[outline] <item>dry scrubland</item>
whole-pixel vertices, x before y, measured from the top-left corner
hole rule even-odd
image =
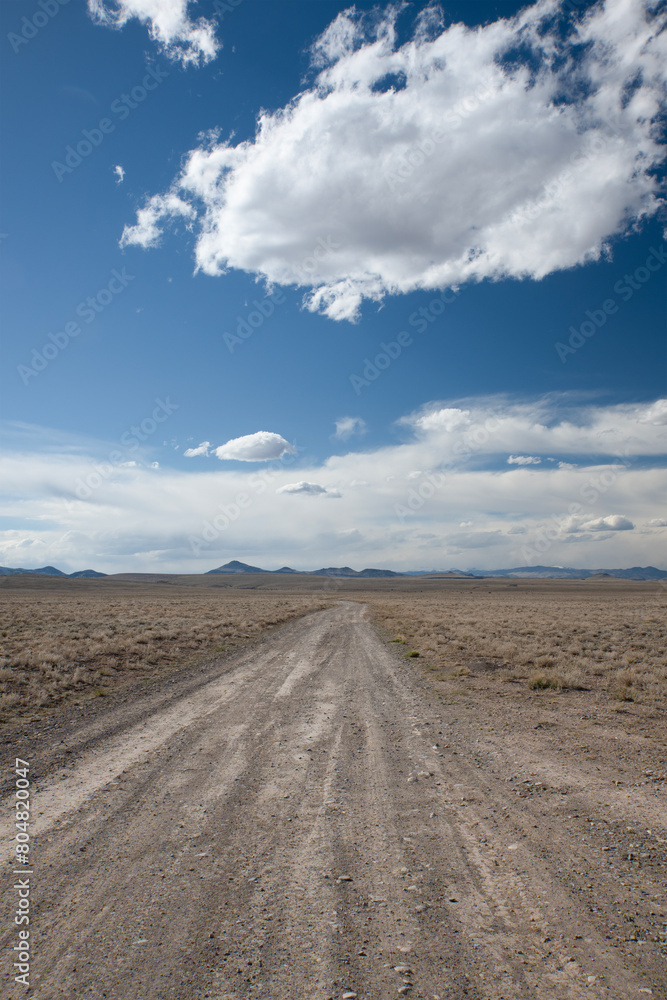
[[[192,659],[230,650],[273,627],[324,605],[322,601],[307,595],[260,592],[219,586],[203,587],[107,580],[74,581],[28,577],[2,577],[0,585],[0,723],[36,714],[66,699],[74,702],[107,694],[130,679],[137,680],[161,674]]]
[[[535,690],[590,690],[618,701],[637,702],[654,709],[667,707],[667,588],[649,583],[606,580],[596,581],[488,581],[463,584],[440,593],[395,595],[374,601],[374,618],[395,641],[406,648],[405,656],[419,656],[425,667],[443,679],[514,683]]]
[[[392,641],[437,681],[471,690],[502,685],[506,692],[588,690],[617,701],[634,701],[652,711],[667,706],[667,587],[649,583],[608,580],[575,581],[475,580],[436,578],[331,580],[321,578],[264,575],[224,577],[120,576],[97,580],[66,580],[44,577],[0,577],[0,722],[36,716],[65,700],[73,703],[108,694],[129,681],[145,680],[246,643],[272,627],[343,598],[370,603],[372,618]]]
[[[4,724],[5,743],[22,748],[38,798],[36,835],[42,875],[35,883],[34,997],[99,997],[99,983],[117,998],[170,997],[439,996],[455,996],[612,999],[667,996],[665,734],[665,588],[646,583],[425,579],[344,580],[266,575],[252,576],[74,581],[5,578],[0,587],[7,657],[19,659],[1,681],[25,721]],[[271,633],[276,623],[325,604],[332,608]],[[16,933],[6,921],[0,946],[11,953]],[[12,855],[10,810],[0,840]],[[5,768],[2,793],[15,796],[14,776]],[[7,894],[16,881],[6,865]]]

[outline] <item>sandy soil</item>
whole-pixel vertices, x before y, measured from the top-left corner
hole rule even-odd
[[[13,733],[10,751],[31,761],[35,789],[32,991],[5,979],[7,1000],[69,998],[291,1000],[418,998],[483,1000],[667,997],[664,878],[667,866],[664,735],[629,735],[611,716],[552,715],[536,694],[522,703],[480,692],[446,696],[372,626],[364,604],[343,602],[282,627],[256,646],[157,685],[89,705],[75,723],[72,716]],[[2,828],[4,917],[1,938],[5,959],[14,943],[12,877],[8,870],[11,828]]]

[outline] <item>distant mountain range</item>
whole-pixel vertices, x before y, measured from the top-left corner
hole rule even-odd
[[[480,577],[504,577],[582,579],[598,576],[604,576],[637,580],[656,580],[667,579],[667,572],[653,567],[635,567],[628,569],[580,569],[548,566],[520,567],[490,571],[473,569],[468,572],[456,569],[421,571],[407,571],[403,573],[380,569],[366,569],[358,571],[346,567],[331,567],[305,572],[304,575],[313,575],[352,578],[423,576]],[[287,573],[292,574],[302,572],[286,567],[271,572],[233,559],[226,564],[210,571],[206,574],[261,573]]]
[[[0,576],[5,575],[40,575],[75,578],[100,578],[108,575],[90,569],[67,574],[52,566],[47,566],[42,568],[32,569],[16,568],[0,567]]]
[[[304,573],[304,575],[313,575],[339,577],[397,577],[406,575],[388,570],[376,569],[365,569],[357,572],[349,567],[330,567]],[[210,571],[205,575],[218,574],[251,573],[270,573],[293,574],[302,572],[286,566],[274,571],[269,571],[240,562],[235,559],[226,564]]]
[[[286,566],[274,571],[265,570],[233,559],[224,565],[209,571],[205,575],[249,573],[303,574],[343,578],[378,578],[426,576],[475,578],[490,577],[577,579],[587,579],[593,577],[606,577],[633,580],[655,581],[667,579],[667,572],[653,567],[634,567],[627,569],[581,569],[547,566],[518,567],[498,570],[473,570],[466,572],[457,569],[421,571],[409,571],[402,573],[381,569],[368,568],[358,572],[348,567],[329,567],[307,572],[295,570]],[[0,575],[25,575],[32,574],[68,578],[101,578],[108,575],[90,569],[67,574],[52,566],[32,569],[0,567]]]

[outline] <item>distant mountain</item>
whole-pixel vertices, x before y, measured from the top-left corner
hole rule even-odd
[[[62,577],[66,577],[66,574],[54,567],[50,566],[46,566],[46,567],[34,569],[14,568],[0,567],[0,575],[42,575]]]
[[[650,566],[648,567],[634,567],[629,569],[597,570],[595,574],[605,573],[613,577],[636,580],[658,580],[667,579],[667,571],[660,570],[654,567]]]
[[[280,574],[297,574],[301,572],[286,566],[272,572]]]
[[[356,571],[355,571],[349,567],[344,567],[338,568],[331,567],[327,568],[323,568],[315,571],[309,571],[309,575],[319,575],[337,577],[353,577],[357,575]]]
[[[5,575],[42,575],[59,577],[80,578],[100,578],[108,575],[92,570],[77,571],[71,574],[67,574],[52,566],[47,566],[42,568],[32,569],[16,568],[0,567],[0,576]]]
[[[544,578],[567,579],[587,579],[594,576],[601,576],[635,580],[658,580],[667,579],[667,572],[651,566],[647,567],[635,567],[627,569],[580,569],[561,567],[539,566],[525,566],[508,569],[490,571],[486,570],[472,570],[475,574],[488,577]]]
[[[240,562],[236,560],[232,560],[226,564],[210,571],[205,575],[216,574],[243,573],[264,573],[269,571]]]

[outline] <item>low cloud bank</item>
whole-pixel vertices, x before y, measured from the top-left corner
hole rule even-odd
[[[663,497],[667,494],[667,425],[653,418],[662,411],[659,402],[585,407],[550,398],[530,402],[490,398],[434,403],[404,418],[395,429],[403,439],[384,446],[333,454],[319,462],[307,462],[279,433],[260,432],[233,439],[214,449],[207,440],[189,450],[200,456],[197,464],[174,453],[173,447],[134,446],[130,458],[115,461],[111,447],[25,426],[2,428],[6,448],[0,455],[4,513],[17,526],[0,531],[0,565],[13,566],[55,565],[70,571],[83,565],[106,572],[126,570],[198,572],[235,558],[245,562],[303,567],[322,565],[371,565],[394,569],[498,567],[537,564],[615,567],[658,564],[667,539]],[[507,464],[507,456],[542,457],[541,464]],[[229,462],[206,462],[220,452]]]

